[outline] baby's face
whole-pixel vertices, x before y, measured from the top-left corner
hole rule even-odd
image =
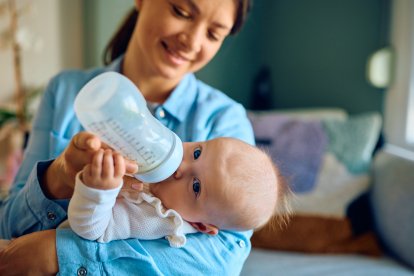
[[[184,220],[191,222],[200,222],[213,224],[210,217],[212,204],[220,204],[220,184],[225,183],[226,174],[221,162],[228,152],[228,148],[215,140],[204,142],[199,142],[183,143],[184,151],[183,160],[176,172],[170,177],[164,181],[150,185],[151,192],[162,201],[164,206],[169,209],[174,209],[182,216]]]

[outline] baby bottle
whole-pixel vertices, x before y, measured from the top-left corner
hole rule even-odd
[[[144,98],[136,86],[127,77],[115,72],[105,72],[90,80],[80,91],[75,100],[74,107],[76,115],[84,128],[88,131],[95,134],[104,142],[127,158],[136,161],[139,167],[138,173],[134,175],[137,179],[147,183],[153,183],[161,181],[172,175],[181,163],[183,155],[183,147],[180,138],[173,132],[164,126],[149,112]]]

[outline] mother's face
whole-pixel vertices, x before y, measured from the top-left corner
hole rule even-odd
[[[197,71],[207,64],[217,53],[225,38],[229,33],[234,23],[236,14],[236,1],[232,0],[135,0],[139,15],[132,43],[136,49],[141,68],[146,68],[150,73],[170,79],[180,79],[185,73]]]

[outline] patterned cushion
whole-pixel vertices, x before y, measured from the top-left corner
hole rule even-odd
[[[374,255],[380,254],[380,250],[374,234],[368,226],[370,220],[367,197],[365,196],[370,184],[370,176],[369,172],[373,153],[380,134],[381,126],[381,117],[376,112],[350,116],[344,119],[321,118],[313,119],[277,113],[249,113],[258,146],[263,148],[269,153],[287,180],[295,196],[292,205],[294,213],[289,224],[285,228],[281,229],[274,227],[274,221],[253,235],[252,242],[254,246],[259,247],[307,252],[338,252],[345,253],[356,252]]]

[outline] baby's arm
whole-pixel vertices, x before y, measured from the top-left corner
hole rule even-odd
[[[86,239],[102,242],[107,242],[115,240],[131,238],[148,239],[156,239],[171,235],[174,231],[174,224],[173,220],[167,219],[161,219],[156,213],[155,208],[139,201],[135,196],[129,200],[123,196],[117,196],[121,188],[106,190],[102,190],[91,188],[81,182],[78,173],[74,193],[69,205],[68,217],[71,228],[80,236]]]
[[[91,163],[86,166],[76,177],[76,182],[73,196],[70,202],[68,212],[68,218],[71,228],[80,236],[87,239],[94,240],[102,236],[108,226],[110,220],[112,215],[112,209],[115,205],[116,199],[122,185],[122,178],[125,173],[125,163],[122,156],[109,150],[100,150],[94,156]]]
[[[148,239],[155,239],[171,235],[175,230],[175,224],[173,219],[161,219],[157,214],[155,208],[146,204],[140,204],[135,196],[129,199],[118,195],[121,189],[122,183],[122,176],[118,182],[118,176],[121,175],[116,168],[117,160],[115,153],[113,158],[108,158],[107,153],[94,156],[92,163],[84,168],[85,169],[76,176],[75,190],[69,205],[68,216],[69,223],[74,232],[85,239],[94,240],[101,242],[107,242],[114,240],[131,238]],[[185,232],[193,232],[193,228],[189,231],[186,227]],[[112,171],[110,167],[115,167]]]

